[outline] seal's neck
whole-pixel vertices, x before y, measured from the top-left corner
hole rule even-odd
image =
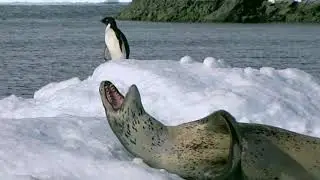
[[[130,88],[125,98],[124,103],[120,110],[114,113],[112,112],[107,113],[107,117],[111,128],[118,138],[123,146],[133,155],[144,159],[146,163],[154,167],[156,164],[160,164],[157,161],[162,151],[161,146],[167,141],[168,137],[168,131],[166,126],[165,126],[147,113],[145,111],[142,104],[139,91],[135,85],[130,87]]]
[[[162,152],[162,146],[167,142],[168,138],[168,131],[166,126],[161,123],[141,109],[131,109],[127,108],[121,115],[120,113],[118,117],[109,117],[109,123],[112,129],[124,147],[129,152],[133,155],[138,157],[144,159],[145,163],[153,167],[157,166],[159,164],[160,156]]]

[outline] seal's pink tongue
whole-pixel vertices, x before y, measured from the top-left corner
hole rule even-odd
[[[106,96],[108,101],[112,106],[114,110],[118,110],[121,106],[124,100],[124,97],[119,92],[113,84],[111,84],[105,87],[106,88],[105,93],[106,91]]]

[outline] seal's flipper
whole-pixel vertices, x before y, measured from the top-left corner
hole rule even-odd
[[[233,178],[241,180],[245,178],[242,172],[241,165],[242,142],[242,137],[239,129],[238,124],[235,119],[231,114],[224,110],[218,110],[220,111],[216,111],[203,119],[208,121],[208,128],[213,131],[222,133],[226,133],[230,134],[231,138],[228,164],[226,168],[224,169],[224,173],[221,173],[221,174],[218,179],[220,178],[223,179],[233,179]]]
[[[111,60],[111,56],[109,51],[106,45],[105,44],[104,53],[104,57],[105,61],[107,61]]]

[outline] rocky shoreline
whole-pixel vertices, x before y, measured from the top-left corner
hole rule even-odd
[[[127,7],[123,9],[117,17],[117,19],[122,20],[154,21],[167,22],[219,22],[242,23],[258,23],[281,22],[293,23],[297,22],[312,23],[320,23],[320,1],[306,1],[302,2],[286,1],[279,1],[272,3],[265,0],[133,0]]]

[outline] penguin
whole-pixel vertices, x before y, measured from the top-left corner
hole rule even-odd
[[[105,34],[105,41],[104,58],[107,62],[109,60],[122,59],[129,59],[129,57],[130,51],[128,42],[125,36],[117,26],[115,19],[112,17],[105,17],[100,21],[106,25]]]

